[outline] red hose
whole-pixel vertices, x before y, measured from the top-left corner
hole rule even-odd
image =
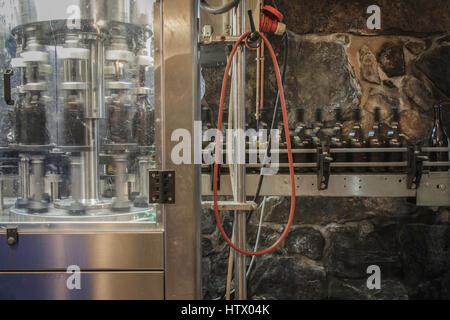
[[[218,174],[218,167],[220,148],[220,144],[216,143],[213,184],[214,204],[215,217],[218,227],[224,239],[233,249],[242,254],[253,256],[259,256],[270,252],[277,248],[284,240],[289,232],[291,226],[293,222],[295,211],[295,180],[293,164],[293,160],[289,130],[286,104],[280,72],[277,60],[272,46],[265,36],[261,33],[259,33],[269,50],[275,70],[277,82],[280,94],[281,103],[286,141],[288,152],[289,167],[291,184],[291,202],[289,220],[283,233],[276,243],[266,249],[257,252],[247,251],[235,245],[226,234],[223,228],[220,218],[218,204],[218,190],[217,186]],[[221,141],[221,130],[223,118],[223,113],[225,96],[229,72],[233,58],[239,46],[243,40],[247,38],[250,32],[245,32],[235,44],[229,58],[225,72],[222,86],[220,103],[216,141]]]

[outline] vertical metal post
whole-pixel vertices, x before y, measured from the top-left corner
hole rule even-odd
[[[82,165],[81,161],[81,157],[76,156],[72,156],[70,160],[71,182],[72,180],[71,193],[72,199],[76,201],[76,202],[80,202],[83,198],[82,193],[82,179],[81,174],[82,170],[81,169]]]
[[[246,195],[245,178],[246,174],[245,159],[246,144],[245,141],[246,118],[245,97],[245,77],[246,73],[245,66],[245,49],[243,46],[237,51],[233,68],[233,91],[234,95],[233,100],[234,105],[233,126],[235,130],[233,147],[235,156],[234,159],[235,184],[234,200],[240,203],[246,202]],[[236,252],[235,275],[236,299],[241,300],[247,299],[246,261],[246,256]],[[236,233],[236,245],[241,248],[246,248],[246,211],[240,211],[235,213]],[[233,31],[235,36],[239,36],[245,32],[245,19],[246,15],[245,8],[245,1],[241,1],[238,7],[234,9],[235,18]]]
[[[198,25],[197,21],[198,5],[198,0],[165,0],[160,3],[162,7],[162,38],[160,43],[155,43],[155,49],[162,57],[161,65],[155,62],[155,74],[161,74],[161,112],[157,114],[158,129],[157,137],[161,144],[157,149],[157,156],[156,161],[159,168],[175,171],[176,183],[175,191],[176,195],[176,204],[164,205],[165,228],[165,297],[170,300],[197,299],[201,298],[201,247],[200,234],[201,192],[200,187],[201,165],[191,163],[175,164],[172,160],[172,149],[179,141],[172,141],[172,135],[175,130],[184,130],[190,133],[194,140],[194,121],[199,121],[200,111],[198,78]],[[192,143],[191,154],[195,148]],[[155,61],[159,57],[155,55]]]
[[[127,162],[128,158],[126,154],[121,154],[117,155],[114,155],[115,173],[115,177],[116,199],[119,201],[127,201],[128,197],[126,185],[127,185],[127,171],[126,173],[127,166]]]
[[[90,53],[88,77],[90,81],[90,89],[88,97],[88,103],[86,103],[85,135],[86,139],[85,144],[90,150],[82,153],[83,163],[83,189],[82,200],[88,204],[94,204],[99,201],[99,189],[98,185],[99,181],[98,167],[99,139],[99,132],[98,119],[104,118],[104,92],[103,81],[104,51],[104,44],[102,39],[97,39],[91,41],[90,48]]]
[[[26,155],[21,154],[20,157],[19,173],[20,183],[20,195],[23,199],[27,199],[30,197],[30,193],[29,172],[29,164],[30,158]]]
[[[42,156],[32,156],[31,159],[32,174],[30,180],[30,184],[33,188],[32,196],[35,201],[40,201],[41,197],[44,192],[44,157]]]
[[[138,171],[139,175],[139,193],[141,197],[146,198],[148,197],[148,175],[149,163],[148,156],[144,156],[146,157],[139,157],[138,160],[139,167]]]

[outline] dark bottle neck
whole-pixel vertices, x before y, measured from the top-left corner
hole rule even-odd
[[[296,119],[297,123],[304,123],[304,109],[302,108],[298,108],[296,111]]]
[[[398,123],[400,119],[399,114],[399,110],[396,106],[395,108],[392,108],[392,113],[393,117],[392,119],[392,123]]]
[[[441,123],[442,119],[442,106],[440,105],[435,105],[434,108],[434,120],[435,124],[437,123]]]
[[[358,124],[358,126],[361,120],[361,109],[359,108],[355,108],[353,111],[353,122],[354,120],[355,124]]]

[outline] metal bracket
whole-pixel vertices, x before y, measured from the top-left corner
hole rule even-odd
[[[256,209],[257,209],[257,205],[254,201],[249,201],[245,203],[241,203],[229,201],[219,201],[218,204],[219,211],[252,211]],[[214,202],[212,201],[204,201],[206,202],[202,202],[202,209],[207,209],[214,210]]]
[[[7,243],[9,246],[13,246],[18,243],[19,239],[19,237],[18,228],[8,228],[6,231],[6,237]]]
[[[408,161],[407,184],[407,189],[417,189],[419,186],[423,171],[423,162],[428,160],[428,156],[424,155],[421,151],[419,146],[415,146],[408,149]]]
[[[322,147],[318,149],[317,154],[318,152],[317,163],[318,170],[317,179],[317,184],[318,190],[326,190],[328,187],[330,175],[331,174],[330,163],[334,160],[330,155],[329,147],[327,147],[325,143],[322,143]]]
[[[175,171],[149,171],[149,203],[156,204],[175,204]]]

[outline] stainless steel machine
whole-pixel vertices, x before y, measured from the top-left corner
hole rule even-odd
[[[200,168],[193,165],[175,166],[170,160],[172,130],[181,129],[192,130],[197,114],[197,78],[195,16],[196,1],[112,0],[1,0],[0,15],[5,24],[1,33],[1,63],[4,76],[4,98],[1,103],[1,134],[0,299],[192,299],[200,297],[199,230],[200,198]],[[69,285],[79,277],[80,285]]]

